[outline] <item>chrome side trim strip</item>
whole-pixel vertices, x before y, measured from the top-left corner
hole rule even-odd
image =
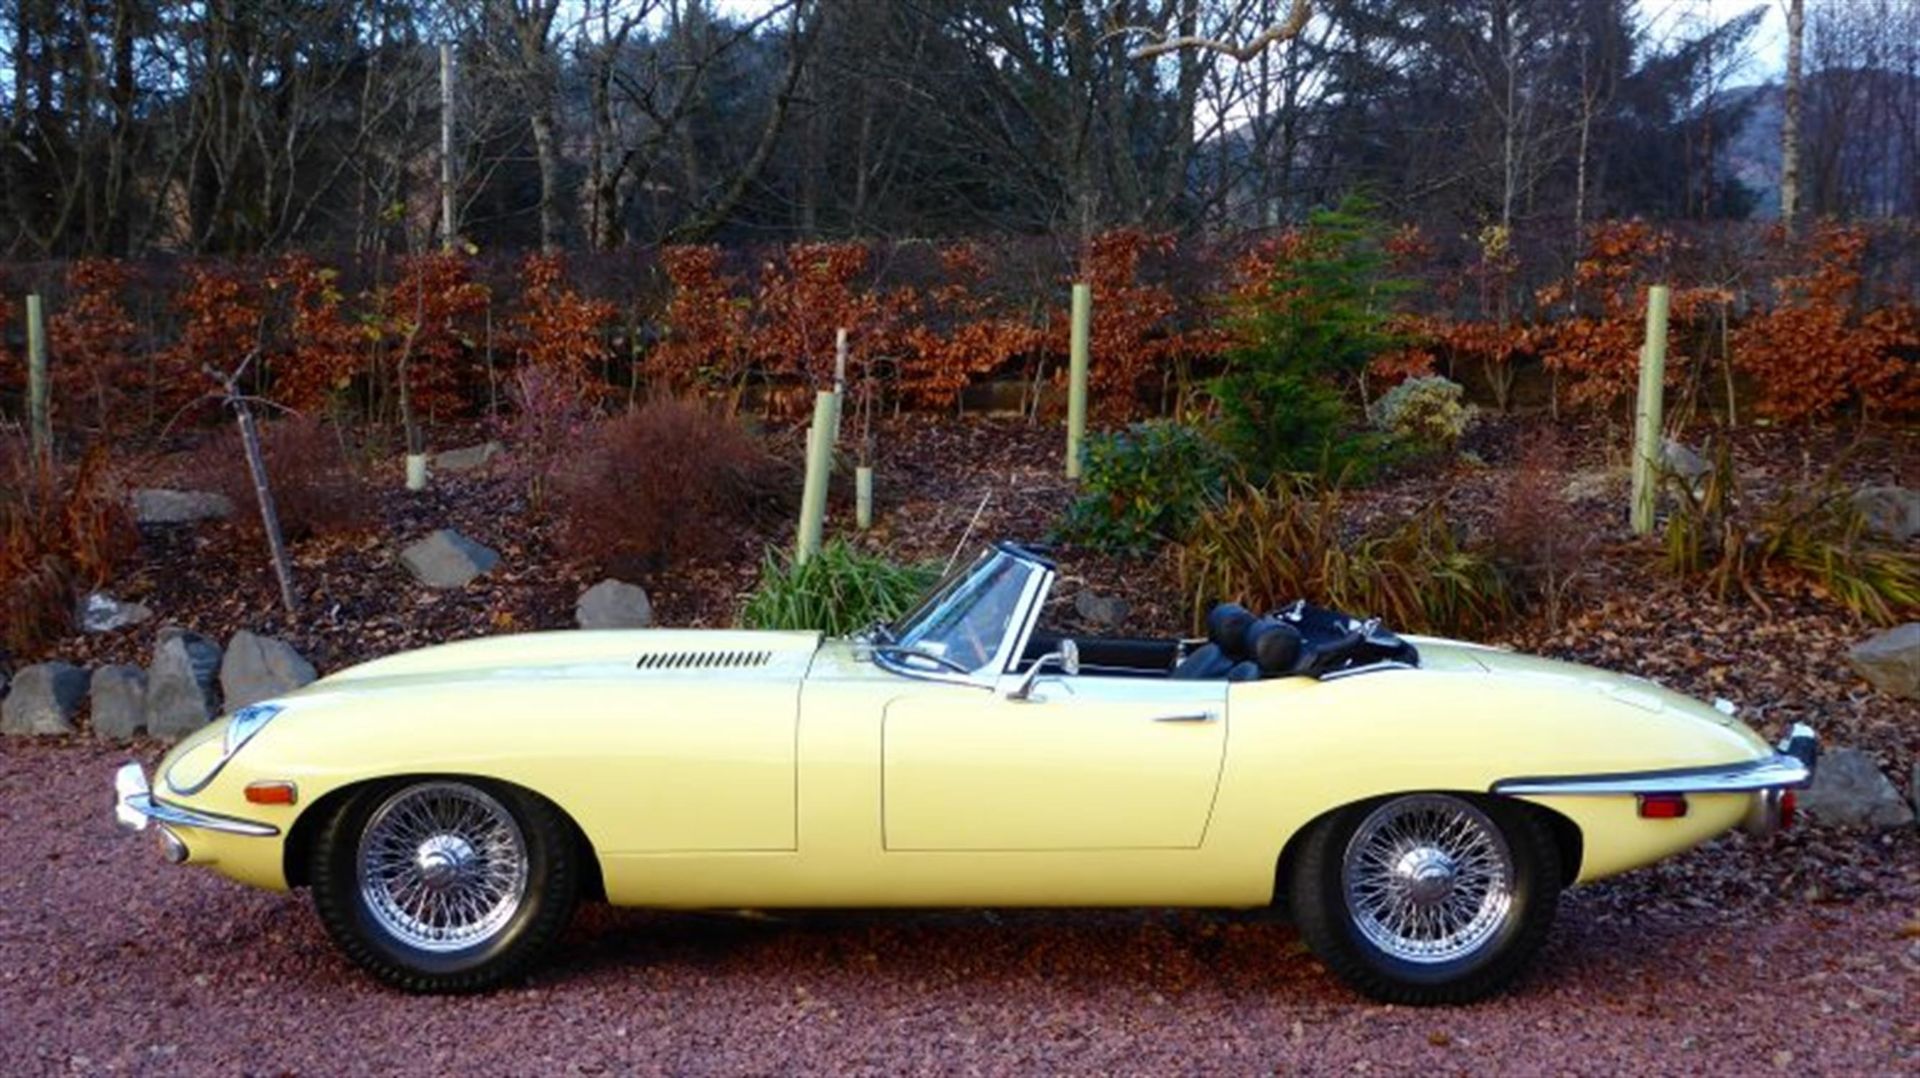
[[[280,833],[278,828],[270,825],[192,809],[158,800],[152,794],[140,764],[130,763],[117,770],[115,776],[116,820],[123,827],[134,831],[144,830],[150,821],[179,826],[252,837],[272,837]]]
[[[1503,779],[1493,784],[1490,792],[1503,795],[1614,795],[1668,793],[1733,793],[1802,787],[1811,780],[1811,771],[1798,757],[1776,754],[1761,759],[1711,767],[1625,773]]]

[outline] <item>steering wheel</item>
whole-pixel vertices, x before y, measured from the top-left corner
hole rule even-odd
[[[872,646],[874,651],[895,653],[928,660],[947,669],[965,676],[972,677],[974,670],[946,656],[908,645],[877,643]]]

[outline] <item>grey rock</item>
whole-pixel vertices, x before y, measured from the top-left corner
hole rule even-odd
[[[68,663],[56,661],[27,666],[17,671],[9,693],[0,704],[0,734],[19,736],[68,734],[74,732],[73,715],[86,694],[88,679],[85,670]]]
[[[149,669],[146,714],[148,733],[157,738],[178,738],[202,726],[220,712],[216,680],[222,657],[220,645],[205,637],[177,627],[161,629]]]
[[[490,570],[499,562],[499,554],[451,529],[442,529],[406,547],[400,557],[402,564],[417,581],[431,588],[457,588]]]
[[[645,628],[653,624],[653,614],[648,593],[640,586],[608,578],[595,585],[582,594],[576,604],[576,620],[581,629],[612,629]]]
[[[314,681],[317,675],[316,669],[291,646],[283,641],[243,630],[236,633],[227,646],[220,668],[220,684],[226,709],[230,711],[289,692]]]
[[[163,525],[192,523],[208,519],[224,519],[232,515],[233,509],[231,501],[225,496],[214,492],[179,490],[163,488],[148,488],[135,491],[132,496],[135,518],[138,523]]]
[[[1898,486],[1863,487],[1852,495],[1851,502],[1865,519],[1868,527],[1891,538],[1896,542],[1905,543],[1920,534],[1920,492]]]
[[[1799,806],[1824,824],[1856,829],[1886,829],[1905,825],[1914,821],[1914,811],[1879,768],[1873,756],[1856,748],[1842,747],[1822,752],[1813,782],[1799,797]]]
[[[1662,443],[1659,463],[1662,469],[1682,479],[1690,485],[1699,484],[1713,469],[1713,465],[1686,445],[1667,438]]]
[[[1848,653],[1848,660],[1853,669],[1876,689],[1892,696],[1920,700],[1920,623],[1907,623],[1882,633],[1854,646]]]
[[[113,631],[149,620],[153,616],[150,608],[137,602],[122,601],[102,592],[91,592],[79,604],[76,620],[85,632],[100,633]]]
[[[504,446],[495,440],[446,451],[434,455],[431,460],[432,470],[457,474],[479,470],[504,452]]]
[[[95,738],[127,741],[146,730],[147,676],[141,668],[131,665],[108,665],[95,669],[91,681],[91,726]]]
[[[1074,602],[1076,612],[1089,627],[1101,631],[1116,629],[1124,623],[1131,610],[1131,606],[1126,600],[1116,597],[1102,596],[1090,590],[1082,590],[1076,594]]]

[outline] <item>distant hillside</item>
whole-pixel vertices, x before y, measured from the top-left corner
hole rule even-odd
[[[1878,69],[1839,69],[1816,73],[1808,78],[1803,102],[1802,139],[1803,199],[1817,212],[1824,200],[1830,208],[1856,213],[1881,214],[1911,212],[1912,161],[1896,143],[1896,134],[1876,125],[1868,114],[1868,102],[1892,100],[1920,101],[1920,77]],[[1758,194],[1754,218],[1778,217],[1784,86],[1771,82],[1732,88],[1722,92],[1728,104],[1748,106],[1744,123],[1721,142],[1720,160],[1731,174]],[[1831,175],[1820,173],[1821,162],[1830,162]]]

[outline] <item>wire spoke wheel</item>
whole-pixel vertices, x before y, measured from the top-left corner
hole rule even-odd
[[[422,951],[441,953],[458,951],[488,942],[512,922],[527,898],[530,862],[526,838],[513,814],[489,793],[460,782],[433,782],[409,786],[391,795],[375,809],[360,836],[355,864],[359,894],[371,919],[394,940]]]
[[[1393,959],[1425,965],[1451,962],[1471,956],[1499,934],[1514,907],[1515,877],[1514,857],[1500,828],[1482,810],[1459,798],[1424,794],[1397,798],[1379,806],[1363,819],[1344,849],[1341,883],[1352,922],[1369,943]]]

